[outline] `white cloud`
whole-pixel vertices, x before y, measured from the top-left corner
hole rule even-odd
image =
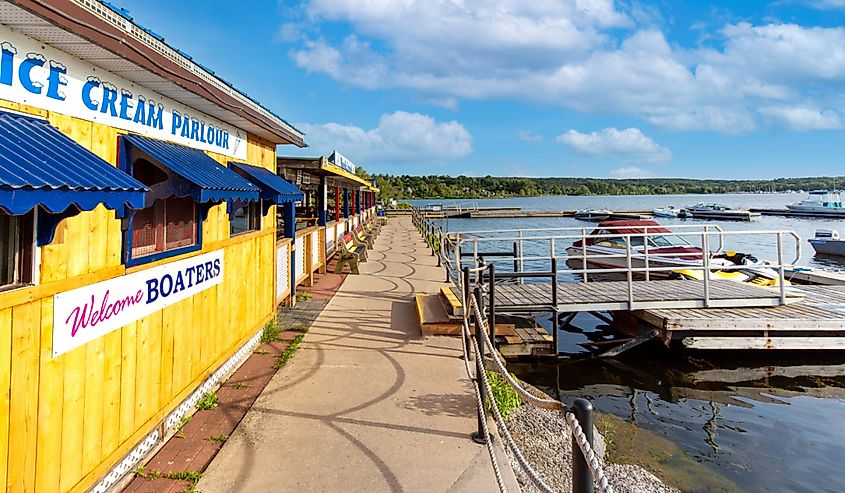
[[[528,131],[520,130],[517,134],[518,139],[524,142],[528,142],[533,143],[540,142],[544,139],[542,135],[533,133]]]
[[[845,8],[845,0],[812,0],[806,3],[815,8],[824,10],[831,9],[838,9]]]
[[[671,159],[672,154],[670,150],[659,145],[636,128],[629,128],[622,130],[614,128],[607,128],[599,132],[594,132],[587,134],[572,130],[557,136],[556,140],[567,145],[580,154],[594,157],[634,162],[663,162]]]
[[[637,167],[624,167],[611,170],[610,173],[611,176],[617,178],[641,178],[648,177],[652,176],[650,172]]]
[[[420,0],[308,0],[304,7],[310,28],[295,32],[316,32],[322,22],[346,23],[354,34],[337,41],[314,35],[289,53],[297,65],[310,72],[325,74],[347,84],[370,89],[403,88],[419,91],[429,103],[456,110],[461,99],[481,100],[504,99],[565,107],[588,113],[612,113],[630,115],[671,130],[711,130],[734,135],[756,130],[762,121],[795,129],[789,120],[776,119],[759,111],[763,108],[797,106],[822,107],[845,111],[841,88],[845,85],[845,28],[807,27],[795,24],[730,24],[707,34],[709,48],[671,45],[652,19],[661,17],[659,12],[646,12],[635,2],[614,2],[610,0],[563,0],[556,2],[525,2],[521,0],[472,0],[435,2]],[[818,0],[827,6],[845,4],[845,0]]]
[[[838,129],[842,127],[838,114],[834,111],[796,106],[788,107],[779,107],[774,106],[761,108],[760,113],[768,117],[775,122],[792,129],[798,131],[827,130]]]
[[[378,127],[367,130],[357,126],[337,123],[313,124],[301,124],[297,125],[306,133],[306,142],[319,153],[326,155],[334,148],[366,168],[370,164],[436,164],[461,158],[472,152],[472,138],[469,132],[457,121],[437,122],[430,116],[402,111],[381,115]]]

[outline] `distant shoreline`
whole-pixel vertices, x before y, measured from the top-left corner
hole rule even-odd
[[[400,200],[453,199],[469,200],[511,198],[516,197],[630,195],[717,194],[738,193],[750,194],[796,192],[821,189],[832,189],[845,183],[845,177],[780,178],[773,180],[733,180],[662,178],[640,178],[622,179],[600,178],[545,178],[441,176],[423,176],[367,175],[376,181],[382,197]]]

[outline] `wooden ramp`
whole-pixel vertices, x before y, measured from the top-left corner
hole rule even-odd
[[[553,305],[551,284],[516,284],[495,286],[495,302],[497,312],[528,312],[552,308],[560,312],[636,310],[655,309],[690,309],[710,307],[715,308],[770,307],[780,305],[780,292],[776,289],[724,280],[713,280],[709,282],[709,304],[705,303],[703,282],[692,280],[659,280],[655,281],[633,281],[633,303],[629,298],[628,283],[624,281],[608,281],[559,283],[557,289],[557,303]],[[803,294],[791,292],[787,294],[787,303],[803,300]]]

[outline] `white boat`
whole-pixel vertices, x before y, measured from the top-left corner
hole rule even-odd
[[[816,253],[827,255],[845,256],[845,240],[840,239],[839,231],[831,229],[818,229],[815,233],[815,237],[808,240],[813,247]]]
[[[603,209],[583,209],[575,212],[574,217],[576,219],[587,221],[592,221],[597,222],[606,220],[611,215],[611,211]]]
[[[666,218],[676,218],[678,215],[678,210],[673,206],[669,206],[667,207],[659,208],[655,208],[652,210],[653,216],[657,217]]]
[[[827,214],[836,214],[840,215],[845,214],[845,207],[842,202],[839,191],[834,190],[815,190],[809,192],[808,198],[796,203],[790,204],[786,206],[790,211],[812,214],[824,215]]]
[[[687,207],[679,213],[678,217],[690,217],[700,219],[744,220],[749,221],[760,217],[762,213],[749,211],[742,209],[736,209],[717,203],[700,203]]]
[[[700,278],[704,272],[692,268],[703,266],[704,251],[652,220],[617,220],[601,222],[588,238],[576,241],[566,250],[568,256],[567,263],[574,268],[581,268],[584,259],[589,269],[627,268],[627,257],[626,248],[630,249],[631,266],[635,268],[652,267],[670,267],[674,269],[650,272],[650,278],[670,277]],[[762,262],[750,255],[734,252],[708,252],[709,264],[713,270],[709,277],[713,279],[725,279],[771,286],[777,280],[778,274]]]

